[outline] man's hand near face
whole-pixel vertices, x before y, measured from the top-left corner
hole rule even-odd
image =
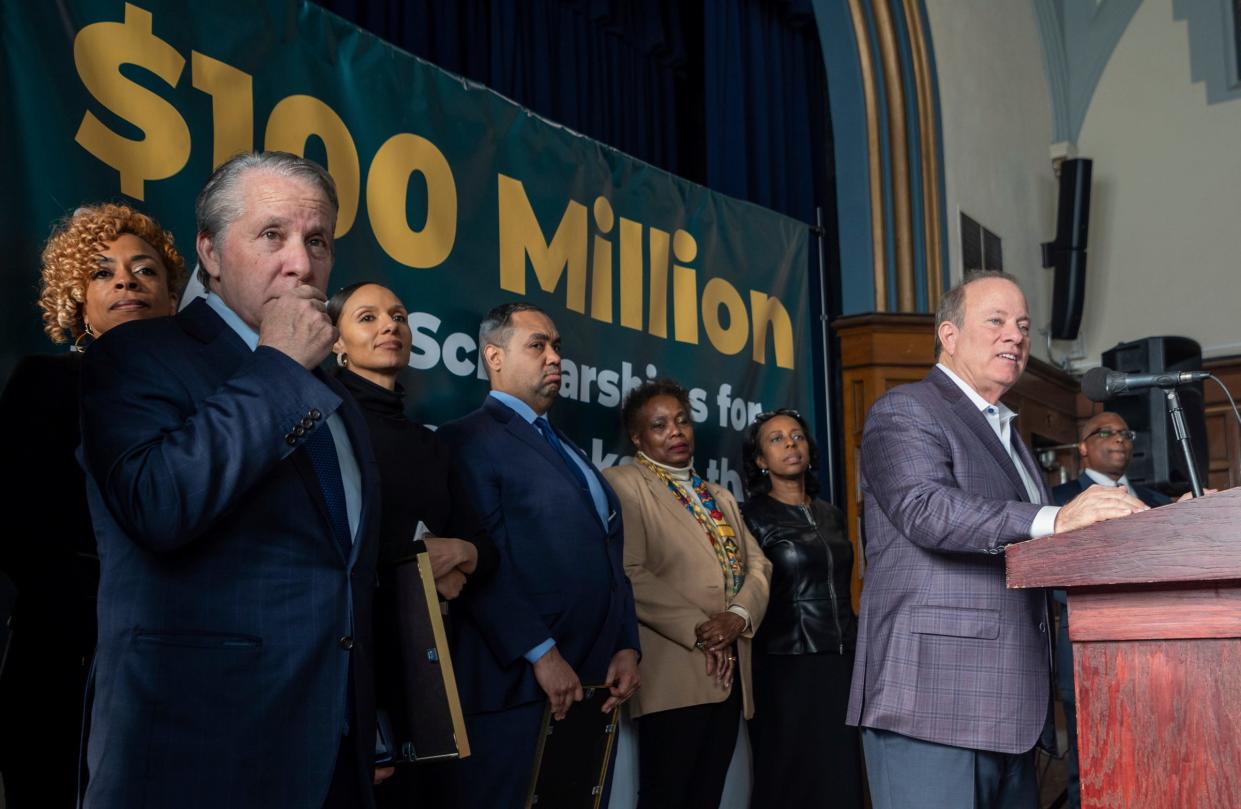
[[[326,314],[326,298],[324,293],[315,287],[303,284],[264,304],[262,321],[259,331],[259,344],[277,349],[309,370],[318,366],[327,356],[337,338],[337,331]]]

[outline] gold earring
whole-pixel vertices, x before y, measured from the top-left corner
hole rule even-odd
[[[71,350],[80,353],[84,353],[88,346],[92,343],[96,336],[88,321],[84,320],[84,330],[74,341]]]

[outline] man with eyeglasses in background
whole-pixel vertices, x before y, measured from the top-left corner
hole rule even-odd
[[[1125,476],[1132,454],[1135,434],[1119,414],[1105,410],[1089,419],[1081,429],[1078,450],[1082,459],[1082,474],[1076,479],[1053,488],[1052,495],[1056,505],[1065,505],[1094,484],[1112,487],[1126,487],[1136,497],[1154,508],[1172,502],[1168,496],[1158,491],[1130,483]]]
[[[1171,503],[1171,498],[1161,492],[1131,483],[1125,476],[1133,451],[1135,434],[1119,414],[1104,410],[1091,418],[1082,426],[1078,448],[1082,461],[1082,474],[1076,479],[1053,487],[1052,496],[1056,505],[1065,505],[1094,485],[1127,488],[1131,494],[1153,508]],[[1080,808],[1080,780],[1077,754],[1077,733],[1072,651],[1068,636],[1068,614],[1065,590],[1054,590],[1054,596],[1061,605],[1061,618],[1056,644],[1057,686],[1060,693],[1068,731],[1066,762],[1068,782],[1068,806],[1072,809]]]

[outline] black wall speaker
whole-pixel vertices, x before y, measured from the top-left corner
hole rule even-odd
[[[1105,408],[1121,415],[1137,435],[1127,476],[1131,482],[1162,490],[1171,494],[1180,494],[1190,488],[1184,452],[1176,441],[1167,410],[1164,393],[1159,389],[1149,389],[1115,397],[1106,403]],[[1202,370],[1201,348],[1195,340],[1182,337],[1149,337],[1141,340],[1120,344],[1102,355],[1102,366],[1124,373],[1150,373]],[[1177,388],[1182,403],[1200,480],[1207,480],[1207,441],[1202,382]]]
[[[1082,158],[1062,161],[1060,169],[1056,235],[1054,241],[1042,243],[1043,267],[1053,268],[1055,273],[1051,317],[1051,336],[1055,339],[1071,340],[1077,338],[1083,309],[1085,285],[1092,163],[1090,159]]]

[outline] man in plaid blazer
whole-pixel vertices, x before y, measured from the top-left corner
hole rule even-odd
[[[1023,293],[1010,275],[990,272],[973,274],[945,296],[937,313],[937,365],[923,381],[893,389],[877,401],[867,416],[861,452],[867,563],[848,722],[861,727],[875,809],[1037,808],[1032,751],[1048,716],[1050,697],[1048,615],[1043,590],[1007,590],[1003,554],[1008,544],[1130,514],[1147,507],[1122,489],[1095,486],[1063,508],[1053,507],[1038,468],[1011,421],[1017,416],[999,400],[1017,382],[1028,360],[1030,320]]]

